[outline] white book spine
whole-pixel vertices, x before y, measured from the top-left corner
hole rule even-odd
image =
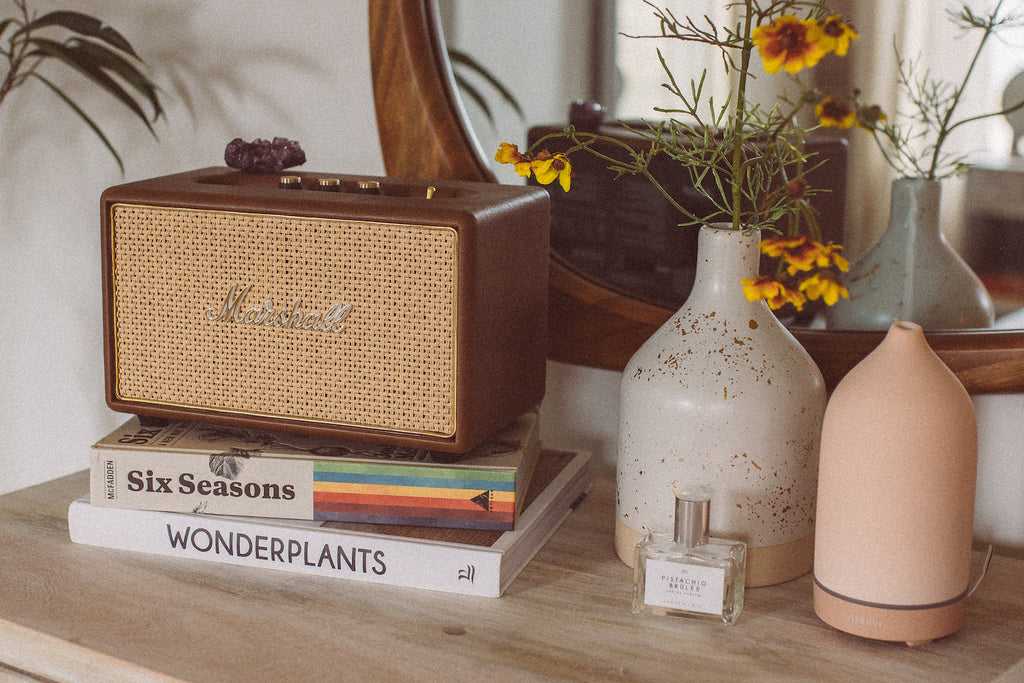
[[[192,453],[184,454],[158,451],[102,449],[94,447],[92,451],[90,492],[93,505],[179,512],[200,512],[208,514],[299,519],[313,519],[314,500],[314,463],[309,460],[273,457],[255,457],[240,459],[230,478],[210,472],[210,456]]]
[[[94,506],[84,498],[71,502],[68,518],[71,540],[75,543],[246,566],[268,568],[344,579],[497,598],[501,592],[501,554],[493,550],[319,528],[313,522],[307,527],[299,525],[277,525],[269,522],[169,512],[134,510]]]

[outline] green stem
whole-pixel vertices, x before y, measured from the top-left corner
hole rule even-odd
[[[698,216],[681,205],[650,172],[645,164],[639,163],[636,159],[636,151],[629,145],[621,140],[596,134],[586,134],[587,141],[579,140],[579,133],[573,132],[569,135],[575,146],[566,152],[567,155],[579,149],[585,148],[588,153],[608,163],[621,167],[628,167],[634,173],[638,173],[646,178],[672,206],[689,220],[695,222],[702,222]],[[595,150],[592,145],[596,140],[614,144],[626,150],[635,159],[631,165]],[[545,138],[557,136],[559,134],[548,134],[537,141],[530,149],[535,149]],[[657,135],[661,135],[660,128]]]
[[[752,0],[745,0],[746,11],[744,21],[743,46],[741,50],[741,63],[737,88],[733,129],[731,133],[732,137],[732,162],[731,195],[732,229],[737,230],[741,229],[741,214],[742,192],[745,171],[743,165],[742,149],[744,140],[743,130],[745,123],[746,94],[747,80],[753,46],[751,39],[753,16]]]
[[[935,180],[942,146],[946,138],[959,124],[950,124],[954,112],[958,105],[973,72],[979,60],[986,42],[995,29],[995,22],[1004,0],[1000,0],[992,13],[966,73],[959,87],[955,90],[953,100],[944,117],[938,132],[930,165],[926,178]]]
[[[704,221],[698,216],[679,204],[676,200],[657,180],[646,168],[641,169],[642,175],[650,181],[660,193],[664,197],[669,201],[672,206],[694,223],[704,223]]]

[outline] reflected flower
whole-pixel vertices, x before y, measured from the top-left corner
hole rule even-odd
[[[757,47],[762,58],[765,71],[771,74],[777,73],[782,68],[791,73],[797,73],[805,67],[813,67],[829,50],[825,40],[826,36],[821,26],[814,19],[800,20],[793,15],[783,15],[770,24],[758,26],[752,31],[752,40]]]
[[[848,290],[837,278],[834,272],[826,269],[818,272],[802,281],[798,288],[810,299],[815,300],[820,298],[829,306],[834,305],[841,298],[848,298]]]
[[[817,104],[815,108],[815,115],[821,125],[826,127],[849,128],[858,123],[857,114],[855,109],[837,101],[831,97],[826,97]]]
[[[853,28],[843,20],[842,16],[838,14],[834,14],[827,18],[821,25],[824,36],[822,42],[828,50],[839,56],[845,56],[848,50],[851,40],[858,40],[859,36]]]

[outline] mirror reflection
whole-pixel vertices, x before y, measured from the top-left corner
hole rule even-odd
[[[471,57],[508,88],[523,111],[522,117],[481,81],[478,90],[489,99],[490,118],[466,96],[463,104],[479,140],[480,154],[491,163],[499,142],[507,141],[526,146],[532,128],[566,125],[570,103],[576,100],[599,102],[606,108],[608,120],[650,118],[653,106],[669,106],[672,97],[660,86],[664,79],[654,49],[661,47],[681,79],[707,69],[709,80],[721,75],[719,58],[704,46],[631,38],[652,32],[651,8],[639,0],[570,0],[506,3],[441,0],[439,7],[448,44]],[[1007,160],[1013,134],[1003,117],[991,119],[958,140],[956,150],[980,161],[977,172],[942,183],[942,231],[983,277],[992,294],[1002,327],[1024,326],[1012,316],[1024,299],[1021,273],[1024,247],[1008,243],[1022,217],[1006,209],[1005,197],[978,197],[979,188],[993,187],[992,173],[1010,185],[1024,170]],[[560,256],[594,277],[648,300],[674,308],[688,292],[689,266],[667,257],[676,249],[686,249],[688,229],[650,235],[631,226],[644,215],[661,213],[655,204],[634,201],[632,211],[612,213],[593,209],[589,215],[577,205],[565,212],[577,217],[575,235],[564,236],[553,225],[553,241]],[[942,50],[923,44],[922,36],[949,33],[944,11],[911,18],[905,10],[863,0],[831,2],[852,18],[864,38],[850,50],[861,50],[856,58],[820,72],[823,84],[841,91],[870,87],[882,96],[892,96],[892,42],[898,38],[935,68],[958,69],[968,46],[941,40]],[[877,151],[850,131],[849,166],[838,198],[841,208],[830,207],[830,221],[840,233],[851,261],[867,251],[882,233],[888,217],[891,174],[879,164]],[[1012,46],[1024,38],[1010,33],[981,65],[966,113],[990,110],[1013,74],[1024,68],[1024,58]],[[694,17],[706,13],[718,24],[729,19],[723,2],[688,2],[686,12]],[[522,183],[511,167],[489,164],[499,182]],[[591,238],[582,245],[567,242],[587,225]],[[729,86],[725,81],[707,84],[722,99]],[[645,257],[644,250],[666,257],[659,260]],[[759,79],[757,88],[767,88],[769,79]],[[626,191],[608,184],[609,193]],[[638,183],[629,192],[644,193]]]

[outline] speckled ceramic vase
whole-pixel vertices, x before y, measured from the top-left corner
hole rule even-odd
[[[616,552],[625,563],[632,565],[634,548],[644,531],[672,532],[675,492],[694,484],[706,487],[712,495],[710,518],[712,536],[745,541],[748,545],[746,586],[760,586],[784,582],[809,572],[813,563],[813,522],[820,429],[827,399],[823,379],[814,362],[763,302],[746,300],[740,281],[758,273],[760,236],[711,226],[700,229],[696,281],[687,302],[633,355],[622,376],[618,442]]]
[[[969,584],[977,458],[977,427],[972,401],[961,383],[930,348],[920,326],[906,321],[893,324],[881,344],[842,379],[830,398],[823,426],[817,508],[814,607],[820,618],[837,629],[870,638],[919,644],[956,632],[963,621]]]
[[[941,186],[939,181],[914,178],[900,178],[893,181],[889,222],[880,240],[844,274],[843,278],[850,296],[825,311],[829,328],[885,330],[896,320],[910,320],[929,330],[992,327],[994,320],[994,307],[988,292],[974,272],[947,242],[941,232],[939,217]]]

